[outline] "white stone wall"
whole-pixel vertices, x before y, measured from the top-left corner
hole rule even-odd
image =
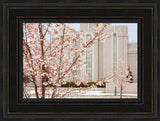
[[[107,75],[107,76],[111,76],[109,75],[113,74],[113,66],[114,62],[113,57],[113,38],[114,34],[116,36],[117,44],[117,70],[118,68],[118,59],[121,58],[125,61],[127,61],[127,50],[128,46],[127,45],[129,41],[128,38],[128,27],[123,25],[111,25],[106,32],[106,35],[107,33],[109,37],[107,39],[103,44],[104,45],[103,48],[104,52],[103,50],[103,57],[100,58],[103,58],[103,77]]]
[[[101,42],[97,40],[95,42],[92,53],[92,79],[93,81],[97,81],[99,79],[104,77],[108,77],[113,74],[113,35],[116,34],[117,40],[117,60],[120,58],[127,62],[133,75],[134,82],[137,82],[137,43],[129,43],[128,30],[128,26],[124,25],[110,25],[106,31],[106,34],[108,34],[108,39],[103,42]],[[95,32],[93,30],[94,23],[89,24],[85,23],[84,23],[80,25],[80,29],[87,33],[91,33]],[[117,62],[117,66],[118,68],[118,64]]]
[[[138,67],[137,62],[138,61],[137,58],[138,60],[137,53],[137,43],[128,43],[128,64],[132,73],[133,77],[133,82],[137,82],[137,65]]]

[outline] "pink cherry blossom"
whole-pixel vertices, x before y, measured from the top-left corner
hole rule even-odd
[[[120,58],[118,64],[118,70],[115,72],[114,73],[113,77],[109,79],[111,80],[118,86],[120,87],[120,98],[122,98],[122,92],[126,85],[127,87],[128,84],[130,83],[128,83],[131,77],[130,76],[128,77],[129,74],[128,67],[127,63]]]
[[[23,26],[23,71],[24,75],[28,77],[31,83],[33,83],[35,90],[34,88],[36,98],[45,98],[45,95],[50,93],[46,90],[51,87],[52,92],[52,96],[49,98],[56,98],[65,96],[69,93],[75,89],[68,88],[62,95],[60,89],[61,85],[66,83],[67,80],[71,80],[74,76],[78,80],[75,84],[80,85],[82,81],[86,85],[89,79],[87,72],[85,72],[82,79],[77,71],[82,70],[83,67],[86,67],[87,63],[84,61],[86,57],[86,51],[89,55],[92,51],[92,47],[95,43],[96,38],[99,37],[103,40],[106,40],[106,35],[105,31],[109,24],[107,23],[102,25],[102,24],[97,23],[95,27],[95,33],[93,38],[86,38],[84,31],[77,31],[73,28],[69,27],[67,24],[63,23],[24,23]],[[91,87],[81,88],[78,89],[87,90],[92,88],[96,88],[96,85],[91,85]],[[27,99],[31,97],[25,95],[29,93],[24,86],[24,95]],[[79,41],[79,47],[77,44]]]

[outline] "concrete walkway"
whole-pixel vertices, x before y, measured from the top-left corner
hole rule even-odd
[[[118,92],[116,97],[113,92],[111,93],[109,93],[105,92],[105,87],[104,89],[102,88],[97,88],[96,90],[92,90],[85,92],[74,91],[69,93],[69,94],[64,97],[65,98],[112,98],[116,99],[115,98],[119,99],[120,98],[120,94]],[[122,98],[130,98],[134,99],[132,98],[136,99],[137,98],[137,94],[133,93],[123,93],[122,96]],[[35,88],[31,89],[30,94],[31,94],[31,98],[36,98],[35,95],[34,89]],[[47,98],[51,96],[51,92],[50,94],[47,94],[46,97]]]

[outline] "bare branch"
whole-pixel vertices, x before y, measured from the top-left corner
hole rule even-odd
[[[44,34],[43,35],[43,39],[48,31],[49,27],[51,23],[49,23],[47,28]]]

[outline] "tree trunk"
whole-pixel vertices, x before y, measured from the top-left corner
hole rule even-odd
[[[46,80],[46,77],[44,76],[42,76],[42,98],[43,100],[45,97],[45,85],[43,85],[43,84]]]
[[[36,76],[32,76],[33,81],[35,88],[35,92],[37,99],[39,99],[38,90],[35,80],[36,80],[35,77]]]
[[[43,40],[44,38],[42,30],[42,24],[39,24],[39,30],[40,36],[41,42],[40,40],[41,50],[41,59],[44,59],[44,41]],[[42,88],[42,97],[40,98],[44,99],[45,97],[45,85],[42,84],[45,82],[45,76],[42,76],[42,82],[41,80]],[[43,73],[45,70],[45,68],[43,64],[42,67]]]
[[[120,99],[122,99],[122,91],[123,89],[121,85],[120,94]]]
[[[34,82],[35,88],[35,92],[37,99],[39,99],[37,87],[37,86]]]
[[[52,92],[52,97],[50,98],[55,98],[56,90],[57,92],[57,87],[54,87],[53,94]]]

